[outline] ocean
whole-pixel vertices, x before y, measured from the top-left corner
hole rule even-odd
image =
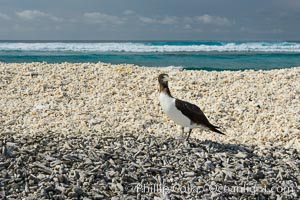
[[[10,63],[15,62],[19,63],[24,62],[41,62],[56,63],[69,62],[73,63],[84,62],[103,62],[115,64],[119,64],[126,63],[149,67],[161,67],[178,68],[200,70],[214,70],[218,71],[225,70],[244,70],[248,69],[259,70],[266,70],[295,67],[300,66],[300,42],[254,42],[210,41],[112,41],[22,41],[0,41],[0,62],[5,62]]]

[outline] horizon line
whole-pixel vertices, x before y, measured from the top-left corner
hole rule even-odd
[[[85,42],[89,43],[98,42],[108,42],[106,43],[113,42],[300,42],[300,40],[267,40],[253,39],[245,40],[226,40],[222,39],[218,40],[203,40],[183,39],[177,39],[171,40],[169,39],[165,40],[161,39],[157,40],[131,40],[120,39],[114,40],[105,40],[107,39],[102,40],[84,39],[65,39],[67,40],[60,39],[56,40],[52,39],[40,39],[36,40],[30,39],[15,39],[17,40],[9,39],[0,39],[0,42],[48,42]]]

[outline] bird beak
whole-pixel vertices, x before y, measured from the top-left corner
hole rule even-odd
[[[169,76],[164,76],[163,80],[164,82],[168,82],[169,80]]]

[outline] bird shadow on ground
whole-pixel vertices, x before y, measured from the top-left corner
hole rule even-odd
[[[213,153],[229,153],[234,154],[241,153],[254,156],[253,152],[256,147],[255,145],[249,146],[241,144],[227,143],[221,143],[216,141],[208,140],[202,140],[194,138],[190,138],[189,142],[188,142],[184,139],[177,139],[171,136],[158,136],[142,134],[138,136],[136,135],[131,134],[129,135],[125,135],[121,136],[121,140],[125,138],[130,138],[134,140],[139,143],[143,143],[146,141],[151,140],[155,141],[156,145],[161,147],[158,148],[163,148],[164,145],[166,149],[179,149],[194,150],[198,149],[199,150],[203,150],[204,152]]]
[[[165,140],[162,144],[163,145],[174,143],[177,148],[181,148],[189,150],[201,149],[205,152],[212,153],[223,153],[238,154],[242,157],[253,156],[255,156],[254,152],[255,146],[247,146],[242,144],[224,143],[208,140],[202,140],[194,138],[191,138],[189,142],[185,141],[186,140],[175,139],[171,137]]]
[[[206,149],[210,149],[214,152],[240,152],[249,153],[253,153],[253,148],[254,150],[255,146],[248,146],[240,144],[222,143],[217,142],[215,141],[207,140],[201,141],[203,140],[193,139],[190,143],[191,147],[195,146],[199,146],[206,147]]]

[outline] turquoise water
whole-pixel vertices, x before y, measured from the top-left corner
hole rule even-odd
[[[46,62],[50,63],[73,62],[104,62],[116,64],[127,63],[150,67],[178,67],[186,69],[225,70],[245,70],[243,69],[265,70],[300,66],[300,43],[296,42],[245,42],[191,41],[175,41],[169,42],[165,41],[155,42],[99,42],[95,41],[91,42],[73,41],[42,42],[28,41],[19,42],[15,41],[2,41],[0,44],[0,61],[9,63],[14,62]]]

